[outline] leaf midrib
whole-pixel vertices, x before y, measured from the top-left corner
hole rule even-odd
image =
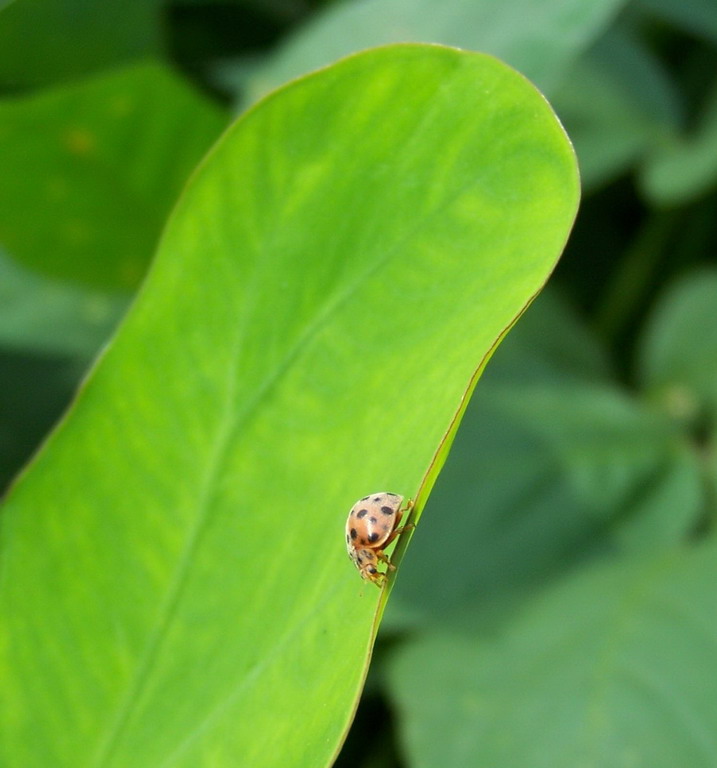
[[[257,390],[257,394],[240,413],[234,411],[239,365],[231,365],[226,386],[226,396],[220,426],[199,496],[195,521],[178,565],[165,602],[131,684],[114,720],[114,726],[98,748],[93,764],[99,768],[109,764],[124,728],[146,684],[158,650],[174,615],[202,533],[209,516],[209,497],[216,486],[215,481],[224,465],[229,445],[234,434],[249,421],[256,409],[290,368],[303,349],[322,328],[327,320],[366,283],[369,278],[387,264],[401,245],[415,236],[433,216],[421,219],[409,232],[399,239],[374,263],[324,306],[324,310],[317,313],[314,320],[289,351],[284,360]],[[231,359],[238,360],[243,342],[250,323],[240,323],[236,339],[233,343]],[[245,319],[251,315],[254,303],[247,303]],[[253,283],[257,283],[262,272],[257,270]],[[258,291],[250,290],[247,295],[258,296]],[[456,192],[455,198],[466,191],[462,189]],[[440,208],[433,212],[434,216],[440,214]],[[448,199],[441,208],[449,204]]]
[[[174,615],[202,533],[209,516],[209,498],[215,487],[214,482],[225,462],[232,436],[251,419],[256,409],[290,368],[303,349],[321,329],[326,321],[367,282],[372,275],[388,264],[399,248],[412,239],[456,200],[481,181],[481,177],[477,175],[468,182],[459,187],[430,213],[418,219],[361,274],[324,305],[323,311],[319,311],[272,374],[258,387],[256,395],[239,414],[233,410],[238,382],[238,365],[231,366],[227,379],[227,396],[222,410],[225,415],[218,430],[215,449],[212,453],[199,497],[195,520],[158,619],[132,681],[114,719],[114,723],[107,737],[101,741],[92,764],[98,768],[109,765],[127,723],[146,686],[159,649]],[[243,341],[251,323],[240,323],[236,338],[232,344],[231,360],[239,361]],[[436,107],[433,103],[422,115],[411,136],[414,141]],[[243,320],[250,318],[255,302],[247,302]],[[258,284],[264,271],[257,269],[252,282],[253,288]],[[251,289],[246,295],[258,297],[260,292]],[[446,89],[448,84],[444,81],[438,85],[437,90]],[[259,264],[265,264],[270,260],[260,259]]]

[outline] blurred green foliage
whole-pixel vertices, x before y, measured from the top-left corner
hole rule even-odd
[[[717,5],[711,0],[480,0],[350,0],[340,3],[296,0],[93,4],[66,0],[16,0],[0,12],[0,201],[0,381],[0,477],[7,483],[62,411],[83,369],[114,326],[141,275],[172,201],[198,159],[222,129],[225,113],[293,75],[360,47],[396,40],[443,42],[495,53],[539,84],[562,118],[580,157],[585,197],[574,233],[551,285],[497,351],[478,387],[455,444],[402,565],[362,704],[338,765],[356,767],[565,765],[710,766],[717,764],[717,678],[715,674],[714,521],[717,498],[717,263]],[[139,107],[130,125],[103,117],[100,92],[117,86]],[[90,125],[100,138],[93,144],[75,125]],[[85,245],[89,221],[101,250]],[[86,158],[94,148],[106,148],[96,164]]]
[[[222,110],[191,89],[164,66],[144,64],[93,77],[88,80],[51,88],[36,94],[6,98],[0,105],[0,163],[4,171],[0,181],[0,240],[14,257],[44,274],[119,290],[136,287],[156,246],[160,230],[183,183],[227,122]]]
[[[67,418],[7,499],[1,522],[0,616],[10,637],[0,648],[2,690],[0,764],[154,766],[286,765],[314,768],[335,756],[359,698],[386,592],[361,580],[349,562],[337,512],[372,488],[395,488],[416,498],[416,520],[442,463],[437,456],[477,367],[548,279],[576,216],[580,191],[576,157],[553,111],[530,82],[494,57],[439,45],[389,45],[358,54],[286,86],[235,122],[200,165],[167,223],[153,266],[120,330],[85,383]],[[57,323],[71,296],[67,292],[50,308],[45,322]],[[93,330],[78,308],[78,325]],[[475,95],[493,94],[475,106]]]

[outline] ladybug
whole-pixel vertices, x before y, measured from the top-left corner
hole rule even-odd
[[[416,527],[411,523],[398,528],[404,512],[411,509],[413,502],[409,501],[405,509],[401,509],[403,496],[388,492],[378,492],[364,497],[355,503],[349,513],[346,525],[346,543],[349,556],[358,569],[363,579],[369,580],[380,587],[385,583],[387,573],[378,571],[378,562],[386,563],[389,570],[396,570],[384,551],[404,529]]]

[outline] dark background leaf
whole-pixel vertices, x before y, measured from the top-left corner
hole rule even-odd
[[[414,727],[421,706],[437,720],[455,710],[459,690],[472,703],[471,676],[445,676],[445,654],[467,638],[490,634],[491,658],[511,661],[509,639],[526,627],[526,610],[536,628],[554,590],[586,583],[585,569],[598,566],[619,575],[639,571],[642,558],[690,557],[690,549],[711,533],[717,507],[717,450],[715,446],[713,286],[717,237],[714,108],[717,85],[717,5],[711,0],[638,0],[566,3],[562,0],[492,3],[388,1],[239,0],[235,2],[87,3],[74,0],[15,0],[0,12],[0,85],[4,111],[77,93],[89,83],[112,82],[142,69],[149,55],[186,92],[188,81],[202,105],[183,112],[148,79],[132,86],[146,94],[102,194],[94,174],[74,175],[76,199],[89,201],[103,251],[87,251],[84,258],[62,246],[71,218],[45,197],[59,168],[56,155],[18,155],[34,136],[50,139],[59,119],[76,120],[77,108],[31,120],[23,141],[3,164],[2,183],[14,185],[2,204],[13,231],[39,243],[31,258],[5,241],[0,276],[0,477],[9,482],[65,408],[92,355],[100,349],[137,285],[165,216],[199,157],[221,130],[226,110],[249,102],[259,88],[373,42],[406,39],[457,43],[498,53],[545,89],[576,145],[586,196],[566,253],[546,295],[521,319],[488,367],[401,568],[358,716],[337,765],[344,768],[407,768],[422,764],[421,734]],[[680,640],[683,663],[696,669],[707,696],[685,721],[684,710],[661,708],[659,696],[634,698],[630,723],[641,742],[630,745],[641,755],[677,727],[679,736],[709,719],[717,688],[699,650],[700,627],[667,612],[654,636]],[[454,746],[470,742],[492,715],[479,707],[440,734],[442,767],[456,766]],[[421,654],[420,691],[386,675],[386,650],[402,651]],[[220,117],[193,158],[173,159],[177,138],[194,132],[206,107]],[[526,694],[503,665],[493,681],[505,694],[505,712],[518,712]],[[143,214],[136,219],[121,192],[132,167],[153,178],[134,199]],[[558,653],[541,662],[545,678],[570,681],[568,663]],[[664,680],[663,660],[646,649],[632,658],[656,680]],[[531,723],[504,715],[516,743],[536,737]],[[560,690],[567,709],[580,712],[581,686],[567,684]],[[701,765],[703,757],[681,752],[676,765]],[[543,712],[553,703],[541,687],[537,702]],[[133,264],[129,272],[117,271],[120,256]],[[605,717],[624,710],[612,698]],[[639,615],[635,608],[625,610],[626,622]],[[125,130],[108,123],[110,137]],[[439,622],[443,644],[433,644]]]

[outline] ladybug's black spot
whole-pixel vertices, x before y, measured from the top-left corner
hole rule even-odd
[[[368,513],[368,510],[366,509],[362,509],[357,513],[357,517],[360,519],[364,518]]]
[[[368,538],[370,542],[374,542],[378,540],[379,538],[379,534],[378,532],[374,532],[370,534]]]
[[[394,512],[393,508],[386,506],[382,506],[381,508],[381,512],[385,515],[390,515],[394,514]]]
[[[348,534],[346,534],[346,540],[348,544],[350,542],[350,538]]]
[[[367,539],[362,537],[360,540],[360,542],[362,545],[366,545],[368,543]]]
[[[370,573],[375,574],[377,573],[377,569],[373,566],[368,569]]]
[[[379,502],[381,501],[381,497],[380,496],[377,496],[373,498],[375,502]]]
[[[372,516],[370,519],[370,521],[372,524],[376,524],[378,519]]]
[[[369,499],[370,497],[371,496],[366,496],[359,500],[361,501],[365,501]]]
[[[351,540],[356,539],[357,535],[357,531],[355,528],[351,528],[350,531]]]
[[[386,495],[392,496],[396,498],[398,498],[398,495],[394,493],[388,492],[387,491]]]

